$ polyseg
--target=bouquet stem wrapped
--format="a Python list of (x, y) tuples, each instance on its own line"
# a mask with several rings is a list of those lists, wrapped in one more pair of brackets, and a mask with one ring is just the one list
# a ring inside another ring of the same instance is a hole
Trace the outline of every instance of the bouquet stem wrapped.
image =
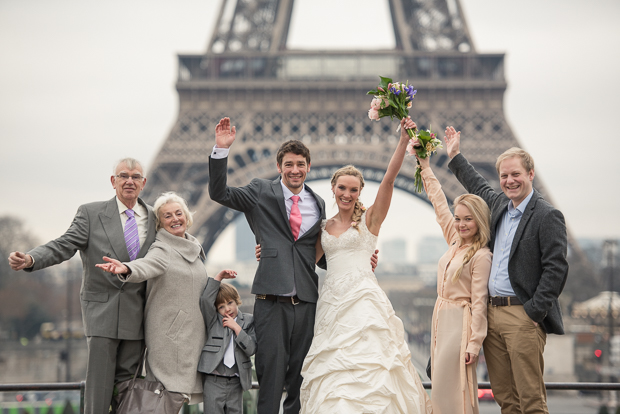
[[(417, 92), (408, 82), (405, 83), (393, 82), (391, 78), (380, 77), (381, 82), (376, 90), (367, 91), (367, 95), (374, 95), (368, 115), (371, 120), (379, 121), (379, 119), (388, 116), (392, 119), (395, 117), (401, 120), (409, 115), (409, 110), (412, 106), (412, 102)], [(427, 158), (438, 149), (442, 148), (441, 142), (430, 129), (422, 132), (415, 129), (408, 129), (407, 132), (410, 137), (410, 141), (407, 150), (410, 155), (416, 155), (420, 158)], [(417, 166), (414, 183), (416, 192), (420, 193), (423, 188), (421, 176), (421, 168), (418, 161)]]

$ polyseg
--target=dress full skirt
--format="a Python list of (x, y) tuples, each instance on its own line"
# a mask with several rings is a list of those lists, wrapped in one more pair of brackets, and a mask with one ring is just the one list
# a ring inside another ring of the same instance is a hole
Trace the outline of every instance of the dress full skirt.
[(303, 382), (301, 390), (302, 413), (431, 413), (431, 403), (411, 362), (402, 321), (396, 316), (387, 296), (379, 286), (370, 265), (370, 258), (375, 249), (377, 238), (366, 229), (364, 215), (358, 230), (351, 228), (338, 237), (332, 236), (325, 231), (323, 222), (322, 243), (326, 256), (328, 270), (317, 305), (314, 339), (304, 362), (302, 370)]

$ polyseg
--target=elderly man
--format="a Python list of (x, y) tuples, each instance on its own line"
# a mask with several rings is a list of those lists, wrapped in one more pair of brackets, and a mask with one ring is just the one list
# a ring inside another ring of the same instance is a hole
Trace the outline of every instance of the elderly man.
[(126, 158), (118, 162), (111, 177), (111, 183), (117, 195), (108, 201), (96, 202), (80, 206), (71, 225), (64, 235), (26, 253), (12, 252), (9, 257), (9, 264), (13, 270), (34, 271), (64, 262), (80, 251), (83, 264), (83, 277), (80, 295), (82, 314), (88, 348), (85, 399), (85, 412), (91, 414), (108, 413), (115, 383), (128, 379), (134, 374), (140, 359), (144, 336), (143, 317), (145, 294), (145, 283), (125, 284), (94, 266), (106, 255), (124, 262), (143, 257), (155, 239), (155, 218), (151, 208), (140, 199), (139, 195), (146, 182), (141, 164), (136, 159)]
[(450, 160), (449, 167), (466, 190), (483, 198), (491, 209), (491, 234), (490, 247), (493, 252), (492, 268), (489, 280), (488, 333), (483, 345), (492, 390), (503, 414), (548, 413), (543, 375), (544, 371), (543, 353), (548, 333), (564, 334), (561, 310), (558, 298), (564, 287), (568, 275), (566, 226), (562, 213), (549, 204), (533, 187), (534, 161), (527, 152), (519, 148), (511, 148), (499, 156), (496, 163), (502, 192), (495, 192), (483, 177), (479, 175), (460, 152), (460, 133), (448, 126), (445, 139)]

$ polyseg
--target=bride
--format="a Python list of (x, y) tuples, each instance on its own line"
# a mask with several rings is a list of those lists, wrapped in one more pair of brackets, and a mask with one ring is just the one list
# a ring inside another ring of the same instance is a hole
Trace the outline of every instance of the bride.
[(361, 172), (352, 166), (343, 167), (334, 174), (331, 181), (332, 189), (338, 208), (338, 214), (322, 223), (322, 232), (317, 241), (317, 260), (325, 253), (327, 261), (327, 274), (318, 299), (313, 342), (302, 367), (301, 413), (431, 413), (431, 403), (411, 362), (402, 321), (396, 316), (387, 296), (379, 286), (367, 258), (375, 251), (380, 228), (390, 206), (395, 180), (402, 165), (409, 139), (406, 129), (415, 128), (415, 123), (407, 118), (401, 121), (400, 139), (378, 191), (375, 203), (366, 210), (358, 198), (365, 184)]

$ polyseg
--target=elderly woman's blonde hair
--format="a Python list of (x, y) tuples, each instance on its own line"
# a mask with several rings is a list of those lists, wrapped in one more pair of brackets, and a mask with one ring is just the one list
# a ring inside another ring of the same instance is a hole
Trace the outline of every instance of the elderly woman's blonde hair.
[(188, 230), (193, 223), (193, 213), (189, 211), (189, 209), (185, 200), (174, 192), (167, 192), (160, 195), (156, 200), (153, 208), (156, 219), (156, 228), (158, 231), (161, 227), (161, 222), (159, 212), (162, 206), (171, 203), (178, 203), (183, 211), (187, 221), (186, 226)]

